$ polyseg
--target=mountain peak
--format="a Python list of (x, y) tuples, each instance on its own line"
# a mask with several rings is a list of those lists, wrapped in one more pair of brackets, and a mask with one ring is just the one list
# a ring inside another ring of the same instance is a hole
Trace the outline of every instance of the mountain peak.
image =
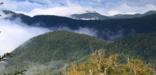
[(152, 10), (147, 12), (144, 14), (149, 15), (156, 14), (156, 11), (154, 10)]
[(80, 14), (74, 14), (70, 16), (74, 19), (83, 20), (98, 20), (105, 19), (109, 19), (109, 17), (105, 16), (100, 14), (95, 11), (93, 12), (87, 11), (86, 13)]
[(1, 11), (5, 14), (16, 14), (16, 13), (10, 10), (3, 10)]

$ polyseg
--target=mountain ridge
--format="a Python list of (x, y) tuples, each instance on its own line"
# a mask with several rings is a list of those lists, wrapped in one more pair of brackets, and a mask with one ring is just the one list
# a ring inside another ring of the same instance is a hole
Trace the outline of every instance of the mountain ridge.
[(156, 25), (155, 27), (156, 21), (155, 22), (156, 16), (156, 14), (153, 14), (153, 11), (152, 14), (145, 16), (132, 18), (122, 19), (124, 18), (119, 19), (115, 19), (97, 20), (77, 20), (66, 17), (55, 16), (51, 15), (43, 15), (31, 17), (26, 15), (16, 15), (18, 14), (13, 15), (10, 19), (9, 17), (6, 19), (9, 19), (13, 21), (17, 19), (18, 18), (20, 18), (22, 22), (23, 23), (27, 24), (29, 26), (33, 26), (42, 27), (50, 29), (53, 28), (66, 27), (72, 30), (77, 30), (81, 28), (85, 28), (92, 29), (96, 31), (97, 37), (99, 37), (104, 39), (111, 40), (118, 39), (120, 37), (131, 34), (140, 33), (147, 33), (156, 32)]
[[(155, 10), (151, 10), (149, 11), (148, 11), (142, 14), (138, 13), (134, 14), (119, 14), (111, 16), (109, 16), (103, 15), (95, 11), (94, 12), (88, 11), (84, 13), (80, 14), (75, 14), (69, 15), (71, 16), (66, 18), (70, 18), (80, 20), (100, 20), (115, 19), (126, 19), (133, 18), (142, 17), (150, 15), (156, 14), (156, 11)], [(3, 10), (1, 11), (5, 14), (10, 14), (17, 15), (15, 14), (24, 15), (27, 16), (25, 14), (19, 13), (14, 12), (9, 10)], [(37, 16), (56, 16), (58, 15), (34, 15)], [(65, 16), (58, 16), (60, 17), (67, 17)], [(32, 17), (34, 17), (33, 15)]]

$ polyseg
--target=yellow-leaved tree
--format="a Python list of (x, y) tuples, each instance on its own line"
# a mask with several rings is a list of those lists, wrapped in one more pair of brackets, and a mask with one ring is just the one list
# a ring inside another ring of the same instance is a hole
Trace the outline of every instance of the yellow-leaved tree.
[(146, 64), (141, 60), (137, 59), (127, 59), (127, 62), (123, 64), (119, 63), (117, 63), (118, 58), (117, 60), (118, 55), (116, 54), (112, 54), (108, 56), (106, 56), (103, 49), (99, 49), (101, 50), (96, 50), (94, 53), (90, 54), (88, 58), (84, 62), (80, 63), (73, 63), (69, 65), (65, 74), (68, 75), (153, 75), (154, 71), (154, 70), (150, 65)]

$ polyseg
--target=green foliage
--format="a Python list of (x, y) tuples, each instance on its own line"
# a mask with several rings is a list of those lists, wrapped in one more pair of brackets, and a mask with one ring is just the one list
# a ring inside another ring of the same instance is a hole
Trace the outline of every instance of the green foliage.
[(136, 58), (140, 58), (145, 61), (148, 62), (152, 63), (155, 65), (152, 65), (156, 67), (155, 62), (156, 64), (156, 53), (155, 55), (156, 51), (156, 33), (147, 33), (145, 34), (138, 34), (125, 37), (122, 38), (116, 41), (109, 45), (108, 46), (108, 50), (114, 50), (115, 53), (121, 53), (119, 54), (125, 57), (126, 56), (132, 56)]
[[(57, 69), (61, 69), (64, 65), (69, 63), (72, 61), (77, 61), (80, 63), (87, 58), (89, 54), (93, 52), (92, 50), (103, 48), (105, 49), (106, 55), (107, 57), (111, 53), (117, 53), (119, 54), (119, 58), (117, 59), (113, 59), (120, 63), (124, 64), (128, 61), (126, 60), (129, 56), (134, 57), (140, 58), (146, 61), (146, 62), (150, 62), (155, 68), (156, 58), (155, 54), (156, 44), (156, 35), (155, 33), (151, 34), (139, 34), (125, 37), (113, 42), (110, 42), (95, 38), (96, 37), (91, 37), (86, 35), (74, 33), (73, 32), (61, 31), (57, 31), (55, 32), (50, 32), (33, 38), (28, 41), (19, 47), (14, 51), (12, 53), (16, 55), (12, 58), (9, 58), (8, 64), (6, 66), (6, 71), (11, 72), (16, 72), (30, 68), (30, 65), (35, 64), (48, 64), (53, 61), (53, 65), (56, 65), (51, 69), (55, 71), (46, 72), (47, 70), (48, 69), (44, 69), (46, 70), (40, 73), (41, 74), (47, 73), (47, 75), (61, 75), (60, 71), (56, 71)], [(110, 72), (112, 73), (116, 73), (121, 71), (129, 71), (129, 69), (125, 68), (117, 69), (120, 67), (124, 67), (123, 65), (119, 65), (114, 72)], [(109, 60), (110, 62), (113, 60)], [(125, 74), (123, 73), (123, 75), (127, 75)], [(86, 66), (87, 64), (83, 65)]]
[(93, 51), (91, 50), (100, 49), (98, 48), (103, 48), (106, 46), (107, 42), (103, 40), (98, 39), (94, 37), (91, 37), (86, 35), (80, 34), (64, 31), (55, 31), (57, 32), (52, 32), (41, 35), (33, 38), (24, 44), (22, 45), (13, 52), (16, 56), (12, 58), (7, 62), (10, 63), (6, 66), (11, 67), (28, 67), (27, 64), (35, 63), (42, 64), (46, 64), (52, 61), (57, 61), (61, 60), (65, 62), (58, 62), (61, 63), (67, 63), (73, 60), (81, 58), (87, 55)]

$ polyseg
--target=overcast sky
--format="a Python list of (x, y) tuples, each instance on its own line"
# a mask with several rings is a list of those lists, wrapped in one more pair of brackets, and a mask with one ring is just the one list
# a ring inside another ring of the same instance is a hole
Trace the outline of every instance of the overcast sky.
[(35, 15), (54, 15), (67, 16), (73, 14), (85, 13), (87, 11), (96, 11), (104, 15), (108, 15), (125, 14), (131, 14), (140, 13), (144, 13), (150, 10), (156, 10), (156, 0), (0, 0), (3, 1), (5, 3), (4, 5), (0, 7), (2, 9), (8, 9), (24, 13), (32, 16)]

